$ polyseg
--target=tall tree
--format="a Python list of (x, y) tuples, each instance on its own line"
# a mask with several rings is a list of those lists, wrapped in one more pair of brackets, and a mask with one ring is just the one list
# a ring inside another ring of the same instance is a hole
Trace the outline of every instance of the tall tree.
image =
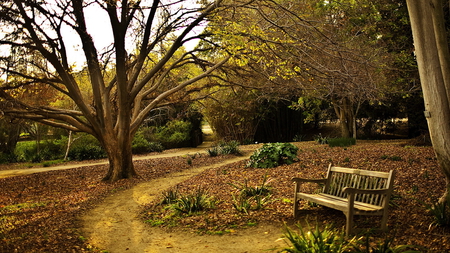
[(265, 76), (267, 81), (262, 89), (271, 90), (282, 87), (289, 90), (291, 96), (297, 92), (298, 97), (305, 95), (325, 99), (331, 102), (340, 121), (342, 135), (349, 137), (356, 135), (356, 116), (360, 105), (365, 101), (378, 98), (385, 82), (380, 67), (385, 63), (383, 59), (385, 52), (382, 47), (377, 46), (377, 37), (370, 31), (378, 17), (376, 9), (370, 1), (355, 2), (346, 0), (332, 1), (311, 1), (307, 0), (291, 1), (267, 1), (255, 1), (251, 8), (243, 9), (239, 12), (225, 13), (215, 20), (220, 30), (215, 36), (221, 36), (230, 52), (240, 52), (239, 56), (236, 60), (236, 64), (249, 67), (261, 75)]
[[(53, 1), (29, 0), (8, 0), (0, 2), (0, 47), (1, 51), (21, 52), (20, 59), (9, 54), (1, 56), (2, 70), (10, 76), (20, 76), (21, 80), (4, 82), (0, 90), (0, 112), (13, 117), (28, 119), (69, 130), (86, 132), (96, 137), (105, 149), (109, 160), (109, 169), (104, 179), (110, 181), (137, 176), (132, 163), (131, 143), (133, 135), (151, 110), (167, 103), (167, 99), (173, 94), (187, 90), (190, 85), (203, 78), (208, 76), (227, 61), (229, 56), (219, 54), (214, 62), (202, 60), (195, 50), (181, 51), (187, 42), (204, 38), (204, 34), (199, 32), (209, 17), (226, 7), (221, 0), (204, 2), (200, 4), (182, 0), (143, 0), (139, 1), (121, 0), (57, 0)], [(32, 105), (24, 101), (20, 101), (13, 93), (29, 89), (35, 83), (43, 84), (59, 93), (60, 99), (71, 99), (76, 105), (76, 109), (71, 110), (53, 106)], [(76, 75), (76, 65), (84, 64), (88, 74), (89, 92), (83, 92), (83, 87)], [(204, 70), (196, 76), (176, 71), (188, 64), (201, 64)], [(102, 40), (108, 40), (106, 45)]]
[[(449, 185), (450, 175), (450, 146), (447, 144), (450, 139), (450, 60), (449, 45), (447, 39), (447, 34), (443, 8), (446, 1), (440, 0), (427, 0), (417, 1), (407, 0), (408, 8), (414, 40), (415, 49), (425, 104), (425, 115), (427, 119), (430, 135), (435, 152), (440, 165), (443, 170), (447, 180), (447, 185)], [(445, 201), (448, 191), (440, 201)]]

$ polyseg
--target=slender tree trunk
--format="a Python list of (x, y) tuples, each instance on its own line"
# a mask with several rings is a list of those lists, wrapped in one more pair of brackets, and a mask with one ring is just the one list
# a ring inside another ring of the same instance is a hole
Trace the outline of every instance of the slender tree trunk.
[(353, 123), (355, 119), (352, 106), (348, 99), (344, 98), (345, 99), (342, 99), (341, 103), (337, 103), (339, 102), (335, 100), (333, 102), (333, 106), (338, 117), (340, 121), (340, 122), (341, 137), (349, 138), (353, 136), (353, 130), (354, 126)]
[[(425, 104), (425, 113), (433, 146), (439, 163), (444, 173), (447, 180), (447, 188), (450, 177), (450, 146), (448, 142), (450, 139), (450, 110), (449, 99), (450, 65), (448, 62), (450, 58), (444, 23), (443, 6), (443, 1), (439, 0), (423, 0), (419, 1), (407, 0), (409, 14), (410, 16), (416, 54)], [(445, 200), (446, 195), (444, 195), (441, 201)]]

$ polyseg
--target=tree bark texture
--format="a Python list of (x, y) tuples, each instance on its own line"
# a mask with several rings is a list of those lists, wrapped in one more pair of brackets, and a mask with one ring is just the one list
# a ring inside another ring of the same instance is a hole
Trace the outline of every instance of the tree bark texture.
[(348, 98), (343, 98), (341, 101), (333, 100), (333, 106), (336, 113), (339, 119), (340, 123), (341, 137), (348, 138), (353, 137), (354, 135), (353, 130), (357, 131), (354, 129), (355, 115), (353, 111), (353, 106), (351, 102), (350, 102)]
[(445, 175), (448, 184), (450, 177), (450, 148), (449, 144), (450, 136), (450, 114), (449, 95), (450, 69), (448, 61), (450, 57), (444, 24), (443, 5), (443, 1), (439, 0), (423, 0), (419, 1), (409, 0), (407, 1), (414, 41), (415, 49), (425, 104), (425, 113), (433, 146), (439, 163)]

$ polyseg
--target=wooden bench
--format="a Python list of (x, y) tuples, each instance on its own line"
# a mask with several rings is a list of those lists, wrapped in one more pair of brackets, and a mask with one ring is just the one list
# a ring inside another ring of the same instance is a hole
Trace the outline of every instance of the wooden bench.
[[(295, 178), (291, 179), (295, 182), (294, 207), (294, 217), (298, 217), (299, 200), (303, 199), (314, 203), (332, 208), (344, 212), (347, 218), (346, 227), (346, 234), (348, 235), (352, 232), (354, 215), (378, 215), (382, 216), (381, 223), (381, 229), (385, 230), (388, 217), (389, 200), (393, 189), (394, 174), (392, 170), (389, 172), (382, 172), (354, 169), (333, 166), (330, 163), (326, 178), (322, 179), (313, 179)], [(317, 194), (301, 193), (301, 184), (307, 182), (317, 183), (324, 185), (322, 192)]]

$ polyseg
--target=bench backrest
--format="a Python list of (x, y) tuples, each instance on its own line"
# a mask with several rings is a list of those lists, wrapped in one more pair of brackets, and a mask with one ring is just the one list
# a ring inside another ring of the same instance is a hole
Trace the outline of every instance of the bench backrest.
[[(345, 198), (348, 196), (343, 191), (343, 187), (351, 187), (359, 189), (392, 189), (393, 183), (393, 176), (392, 178), (393, 171), (387, 172), (383, 172), (364, 170), (336, 167), (330, 165), (327, 174), (327, 181), (324, 189), (324, 193), (339, 197)], [(384, 196), (369, 194), (357, 194), (354, 201), (357, 201), (379, 206), (383, 205)]]

